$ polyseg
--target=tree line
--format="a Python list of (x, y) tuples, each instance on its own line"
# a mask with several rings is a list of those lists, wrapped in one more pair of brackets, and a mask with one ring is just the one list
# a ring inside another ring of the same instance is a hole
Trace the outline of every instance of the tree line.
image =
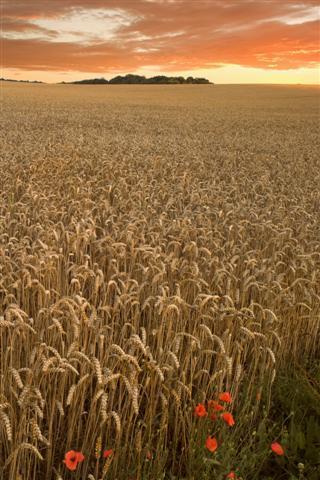
[(181, 76), (174, 77), (170, 77), (163, 75), (154, 76), (150, 78), (144, 76), (131, 74), (128, 74), (124, 76), (119, 75), (109, 80), (102, 78), (89, 79), (70, 82), (68, 83), (77, 84), (210, 84), (211, 82), (205, 78), (195, 78), (191, 76), (185, 78)]

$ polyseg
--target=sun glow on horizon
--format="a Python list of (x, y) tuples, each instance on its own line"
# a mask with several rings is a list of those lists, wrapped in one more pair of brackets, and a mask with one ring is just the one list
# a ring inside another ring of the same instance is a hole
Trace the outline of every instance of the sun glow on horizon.
[(125, 71), (104, 73), (98, 72), (87, 72), (67, 71), (61, 72), (41, 71), (25, 71), (17, 69), (2, 69), (0, 77), (16, 80), (27, 80), (32, 81), (36, 80), (51, 84), (63, 82), (70, 82), (85, 79), (102, 77), (109, 79), (117, 75), (124, 75), (131, 73), (148, 77), (157, 75), (205, 77), (210, 81), (216, 84), (291, 84), (320, 85), (320, 70), (317, 68), (302, 68), (290, 70), (268, 70), (253, 68), (248, 68), (237, 65), (225, 65), (218, 68), (173, 72), (167, 72), (159, 71), (145, 67), (132, 72)]

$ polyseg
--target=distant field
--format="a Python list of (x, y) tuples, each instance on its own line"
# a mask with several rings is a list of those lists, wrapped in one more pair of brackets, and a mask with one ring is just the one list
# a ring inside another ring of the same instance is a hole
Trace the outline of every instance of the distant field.
[[(294, 471), (302, 460), (302, 442), (293, 453), (288, 425), (267, 424), (272, 415), (273, 387), (279, 374), (295, 363), (306, 368), (318, 362), (320, 351), (320, 231), (319, 88), (286, 86), (27, 85), (2, 83), (0, 87), (1, 107), (0, 154), (0, 478), (4, 480), (119, 479), (224, 479), (230, 470), (237, 470), (244, 480), (286, 478), (283, 472)], [(231, 392), (234, 427), (194, 415), (195, 406), (202, 402), (210, 415), (207, 400), (217, 399), (220, 392)], [(270, 433), (287, 444), (285, 457), (269, 460)], [(85, 457), (73, 473), (62, 462), (68, 450), (81, 451)], [(218, 447), (214, 454), (203, 445), (208, 435), (217, 439)], [(298, 478), (317, 479), (316, 462), (309, 460), (309, 473)], [(309, 380), (315, 396), (319, 401), (319, 379)], [(108, 458), (101, 458), (105, 449), (114, 450)]]

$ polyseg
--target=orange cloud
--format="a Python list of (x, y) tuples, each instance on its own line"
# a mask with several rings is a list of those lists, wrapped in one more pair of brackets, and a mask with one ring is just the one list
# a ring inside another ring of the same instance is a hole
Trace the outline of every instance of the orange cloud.
[[(287, 0), (280, 2), (276, 0), (263, 1), (209, 0), (194, 1), (182, 0), (134, 0), (43, 0), (13, 1), (4, 6), (3, 35), (2, 43), (3, 57), (1, 61), (4, 67), (29, 70), (101, 72), (130, 71), (151, 65), (167, 71), (188, 70), (218, 66), (224, 64), (234, 64), (249, 67), (280, 70), (315, 66), (319, 61), (319, 21), (316, 10), (318, 0)], [(92, 31), (83, 32), (80, 24), (84, 21), (92, 27)], [(68, 35), (68, 26), (73, 17), (72, 36)], [(104, 35), (104, 25), (110, 26), (110, 34)], [(112, 18), (113, 13), (117, 19), (116, 28)], [(79, 31), (74, 31), (77, 20), (79, 24)]]

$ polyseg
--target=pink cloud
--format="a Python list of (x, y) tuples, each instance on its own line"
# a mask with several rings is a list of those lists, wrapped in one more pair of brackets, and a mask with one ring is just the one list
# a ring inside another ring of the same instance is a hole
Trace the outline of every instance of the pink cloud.
[[(3, 67), (33, 70), (74, 70), (86, 72), (131, 71), (150, 65), (156, 65), (167, 71), (190, 70), (224, 64), (234, 64), (251, 67), (278, 69), (287, 69), (303, 67), (313, 67), (319, 60), (319, 19), (315, 19), (315, 8), (318, 4), (317, 0), (256, 1), (212, 0), (197, 2), (178, 0), (174, 2), (163, 1), (101, 0), (63, 0), (13, 1), (4, 5), (3, 35)], [(98, 34), (85, 44), (80, 34), (74, 41), (64, 41), (59, 38), (59, 32), (37, 25), (41, 20), (55, 19), (58, 26), (60, 18), (79, 12), (90, 13), (107, 7), (109, 11), (113, 9), (123, 13), (130, 21), (120, 25), (109, 39), (99, 38)]]

